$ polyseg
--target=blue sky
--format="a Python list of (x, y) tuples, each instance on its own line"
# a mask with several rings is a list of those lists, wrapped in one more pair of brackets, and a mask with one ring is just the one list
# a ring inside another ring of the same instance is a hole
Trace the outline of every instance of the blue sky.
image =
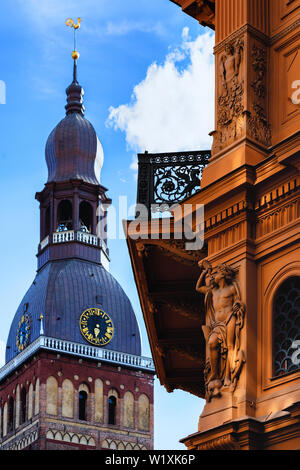
[[(47, 171), (44, 155), (45, 143), (50, 132), (64, 116), (65, 90), (72, 78), (72, 59), (73, 33), (64, 23), (66, 18), (83, 18), (78, 35), (79, 63), (79, 81), (85, 90), (86, 118), (92, 122), (102, 143), (105, 158), (101, 178), (103, 185), (109, 188), (109, 194), (116, 206), (120, 196), (128, 196), (128, 206), (134, 204), (136, 197), (136, 152), (147, 150), (154, 152), (205, 149), (211, 144), (208, 134), (213, 128), (214, 73), (213, 66), (213, 34), (182, 13), (179, 7), (167, 0), (71, 0), (2, 0), (0, 22), (0, 80), (6, 84), (6, 104), (0, 104), (1, 137), (0, 154), (0, 204), (1, 277), (0, 294), (2, 306), (0, 333), (0, 344), (3, 351), (12, 319), (18, 306), (35, 275), (37, 246), (39, 241), (39, 209), (34, 197), (36, 191), (42, 190), (47, 177)], [(179, 390), (169, 395), (156, 379), (155, 388), (155, 449), (185, 449), (177, 440), (196, 431), (203, 401)], [(112, 261), (110, 270), (126, 291), (136, 312), (143, 338), (143, 354), (147, 356), (150, 352), (125, 240), (117, 239), (109, 242)]]

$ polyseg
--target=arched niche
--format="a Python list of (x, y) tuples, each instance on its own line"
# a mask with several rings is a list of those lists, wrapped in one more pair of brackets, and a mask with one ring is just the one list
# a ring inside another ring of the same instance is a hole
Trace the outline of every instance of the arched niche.
[(28, 419), (31, 419), (33, 415), (33, 400), (34, 396), (33, 391), (33, 385), (31, 382), (28, 389)]
[(149, 399), (145, 394), (141, 394), (138, 399), (138, 428), (141, 430), (145, 431), (149, 431), (150, 429), (150, 403)]
[(46, 413), (52, 415), (57, 415), (58, 413), (58, 383), (55, 377), (51, 376), (47, 378), (46, 385)]
[(134, 428), (134, 395), (129, 391), (128, 391), (124, 394), (123, 403), (123, 424), (125, 427)]
[(83, 383), (79, 385), (78, 392), (78, 418), (81, 420), (87, 421), (88, 419), (88, 404), (89, 390), (88, 386), (84, 383)]
[(116, 425), (117, 423), (117, 413), (118, 397), (118, 393), (115, 389), (111, 389), (108, 393), (107, 397), (108, 405), (108, 424), (112, 425)]
[(15, 411), (14, 406), (15, 408), (15, 403), (13, 397), (10, 397), (8, 401), (8, 407), (7, 424), (7, 428), (8, 432), (12, 432), (14, 429), (14, 425)]
[(74, 387), (72, 381), (69, 379), (65, 379), (62, 384), (62, 416), (64, 417), (73, 418), (74, 416)]
[(19, 423), (21, 424), (25, 423), (25, 422), (27, 418), (27, 395), (26, 388), (23, 386), (20, 393), (20, 414)]
[(34, 413), (36, 416), (39, 412), (39, 392), (40, 382), (39, 378), (37, 378), (35, 386), (34, 401)]

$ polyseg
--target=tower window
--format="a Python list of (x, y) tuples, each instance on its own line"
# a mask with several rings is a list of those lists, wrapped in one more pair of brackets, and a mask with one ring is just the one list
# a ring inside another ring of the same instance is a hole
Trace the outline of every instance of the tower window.
[(298, 355), (300, 340), (300, 276), (295, 276), (287, 279), (278, 289), (275, 295), (273, 307), (273, 312), (274, 330), (273, 336), (274, 340), (273, 344), (274, 348), (274, 375), (279, 376), (300, 369), (299, 353)]
[(90, 203), (86, 202), (87, 201), (83, 201), (80, 203), (79, 210), (79, 214), (80, 230), (84, 232), (92, 233), (93, 221), (93, 209)]
[(12, 397), (9, 399), (8, 408), (8, 432), (9, 432), (13, 431), (14, 427), (14, 400)]
[(116, 397), (112, 396), (109, 396), (108, 401), (108, 424), (116, 425), (116, 404), (117, 402)]
[(50, 206), (48, 206), (45, 212), (45, 231), (44, 235), (45, 237), (49, 235), (50, 231)]
[(79, 394), (79, 419), (82, 420), (87, 420), (87, 399), (88, 395), (87, 394), (85, 391), (80, 391)]
[(21, 402), (20, 411), (20, 424), (24, 423), (26, 420), (26, 390), (23, 386), (21, 393), (20, 402)]
[(73, 226), (73, 222), (72, 205), (70, 201), (68, 200), (64, 200), (59, 203), (57, 213), (57, 230), (55, 231), (59, 232), (68, 230), (72, 230)]

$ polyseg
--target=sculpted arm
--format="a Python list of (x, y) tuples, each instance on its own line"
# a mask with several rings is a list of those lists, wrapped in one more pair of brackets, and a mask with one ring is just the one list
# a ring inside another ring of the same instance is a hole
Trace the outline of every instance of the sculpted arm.
[(207, 274), (207, 270), (203, 270), (197, 282), (196, 287), (196, 291), (202, 293), (202, 294), (206, 294), (208, 290), (208, 287), (204, 285), (202, 285), (204, 279), (206, 274)]

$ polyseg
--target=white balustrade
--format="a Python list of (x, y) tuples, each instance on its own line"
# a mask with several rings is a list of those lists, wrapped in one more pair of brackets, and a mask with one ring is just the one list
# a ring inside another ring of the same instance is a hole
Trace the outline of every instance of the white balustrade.
[(49, 243), (49, 235), (43, 239), (40, 243), (40, 248), (41, 250), (45, 248)]
[(77, 241), (96, 246), (98, 246), (98, 237), (94, 235), (84, 232), (78, 231), (77, 234)]
[[(98, 246), (99, 242), (98, 236), (85, 232), (78, 231), (76, 232), (72, 230), (67, 230), (69, 231), (57, 232), (53, 233), (53, 243), (55, 244), (68, 242), (73, 241), (75, 240), (80, 242), (83, 243), (94, 246)], [(42, 244), (45, 240), (45, 245), (44, 243), (43, 247), (47, 245), (49, 243), (49, 236), (46, 244), (46, 239), (41, 242), (41, 250), (42, 248)]]
[(152, 358), (143, 357), (110, 350), (68, 341), (44, 336), (40, 336), (32, 343), (14, 358), (6, 364), (0, 369), (0, 380), (10, 373), (31, 356), (40, 349), (46, 349), (52, 351), (60, 352), (99, 360), (107, 361), (123, 365), (128, 365), (143, 370), (148, 370), (154, 372), (154, 364)]
[(76, 232), (68, 230), (70, 231), (57, 232), (53, 233), (53, 243), (62, 243), (72, 241), (74, 240), (74, 237), (75, 233)]

